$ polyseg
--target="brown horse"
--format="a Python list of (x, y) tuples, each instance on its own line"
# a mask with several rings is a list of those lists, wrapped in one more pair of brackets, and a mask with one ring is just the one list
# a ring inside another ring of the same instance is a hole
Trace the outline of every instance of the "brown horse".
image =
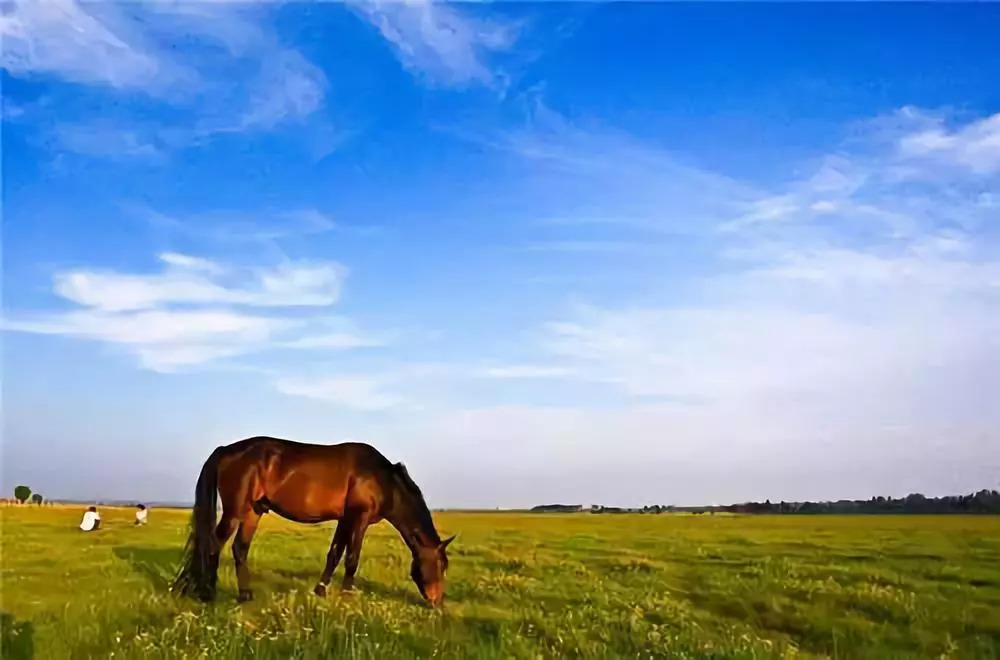
[[(270, 511), (295, 522), (314, 523), (338, 520), (322, 574), (314, 592), (325, 597), (327, 584), (346, 549), (346, 559), (342, 590), (352, 590), (366, 528), (384, 519), (397, 529), (412, 554), (411, 576), (424, 599), (436, 607), (443, 601), (445, 572), (448, 562), (445, 548), (455, 537), (441, 541), (421, 492), (401, 463), (393, 464), (372, 446), (360, 443), (314, 445), (267, 437), (252, 437), (214, 450), (203, 466), (198, 480), (185, 559), (171, 590), (209, 602), (215, 598), (220, 553), (227, 540), (236, 532), (232, 547), (241, 602), (252, 599), (247, 558), (251, 542), (262, 515)], [(222, 519), (217, 521), (217, 494), (222, 503)]]

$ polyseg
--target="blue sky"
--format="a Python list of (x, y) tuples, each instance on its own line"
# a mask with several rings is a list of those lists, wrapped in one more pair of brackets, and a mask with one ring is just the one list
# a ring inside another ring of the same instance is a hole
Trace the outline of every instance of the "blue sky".
[(365, 440), (408, 465), (434, 506), (520, 506), (549, 501), (615, 504), (690, 503), (960, 492), (996, 486), (1000, 457), (1000, 311), (1000, 8), (984, 4), (428, 4), (424, 3), (80, 4), (61, 1), (3, 4), (3, 492), (22, 482), (53, 497), (188, 500), (199, 465), (215, 446), (260, 433), (318, 442)]

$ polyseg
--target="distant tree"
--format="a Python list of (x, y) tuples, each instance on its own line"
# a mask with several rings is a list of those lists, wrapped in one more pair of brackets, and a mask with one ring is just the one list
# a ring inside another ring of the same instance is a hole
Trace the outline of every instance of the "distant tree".
[(31, 494), (31, 489), (26, 486), (20, 485), (14, 488), (14, 495), (17, 500), (22, 504), (26, 502), (29, 498)]
[(31, 495), (31, 502), (37, 505), (41, 505), (43, 501), (43, 497), (40, 493), (35, 493)]
[(577, 512), (582, 511), (583, 506), (581, 505), (548, 504), (550, 505), (538, 505), (531, 508), (530, 511), (535, 513), (552, 512)]

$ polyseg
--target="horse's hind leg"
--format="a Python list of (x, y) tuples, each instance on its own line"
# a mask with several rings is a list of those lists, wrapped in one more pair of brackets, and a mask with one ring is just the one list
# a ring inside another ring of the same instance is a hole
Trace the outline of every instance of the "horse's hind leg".
[(332, 539), (330, 548), (327, 555), (326, 564), (320, 579), (313, 592), (319, 596), (326, 596), (328, 585), (336, 568), (339, 563), (348, 542), (350, 530), (350, 524), (342, 518), (338, 523)]
[(252, 592), (250, 588), (250, 572), (248, 566), (248, 554), (253, 537), (261, 517), (256, 511), (251, 510), (245, 517), (240, 525), (232, 545), (232, 552), (234, 559), (238, 585), (238, 602), (244, 602), (252, 600)]
[(211, 577), (211, 593), (215, 593), (218, 576), (218, 568), (221, 551), (225, 544), (235, 531), (239, 521), (228, 512), (224, 511), (221, 519), (217, 525), (215, 531), (215, 547), (209, 558), (211, 564), (209, 574)]
[(253, 466), (237, 461), (225, 466), (220, 474), (220, 497), (222, 505), (222, 518), (217, 528), (216, 536), (218, 543), (214, 560), (217, 571), (219, 554), (227, 541), (239, 527), (239, 533), (233, 543), (232, 552), (235, 560), (239, 584), (239, 600), (247, 600), (249, 574), (245, 567), (247, 551), (259, 519), (259, 514), (253, 510), (251, 496), (254, 489)]

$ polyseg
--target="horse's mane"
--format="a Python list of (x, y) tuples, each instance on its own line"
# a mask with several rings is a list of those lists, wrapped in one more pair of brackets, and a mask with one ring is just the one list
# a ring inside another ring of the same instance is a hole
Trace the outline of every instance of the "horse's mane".
[(409, 495), (413, 511), (422, 530), (426, 534), (436, 543), (440, 543), (440, 538), (435, 528), (431, 514), (420, 489), (410, 476), (405, 466), (401, 462), (393, 465), (395, 476), (405, 492)]

